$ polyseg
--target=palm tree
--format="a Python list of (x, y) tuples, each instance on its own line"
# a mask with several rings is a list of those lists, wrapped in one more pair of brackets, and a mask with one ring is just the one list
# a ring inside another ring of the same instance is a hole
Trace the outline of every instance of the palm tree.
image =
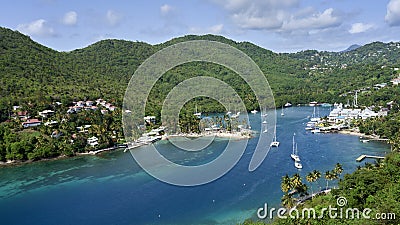
[(306, 179), (310, 184), (312, 192), (312, 199), (313, 197), (313, 190), (312, 185), (311, 183), (315, 182), (321, 177), (321, 173), (319, 171), (315, 170), (311, 172), (306, 176)]
[(339, 163), (338, 162), (335, 166), (334, 170), (332, 171), (339, 176), (340, 178), (340, 176), (343, 171), (342, 165)]
[(307, 174), (306, 178), (307, 182), (309, 182), (311, 187), (312, 193), (313, 195), (313, 190), (311, 182), (312, 184), (315, 180), (314, 179), (313, 173), (311, 172)]
[(294, 189), (296, 189), (302, 186), (303, 183), (302, 183), (300, 175), (297, 173), (293, 175), (291, 179), (291, 183)]
[(303, 183), (299, 174), (297, 173), (293, 175), (291, 179), (292, 188), (301, 196), (305, 194), (306, 194), (307, 190), (307, 186), (304, 184)]
[(316, 181), (321, 177), (321, 173), (317, 170), (315, 170), (312, 172), (315, 180)]
[(336, 170), (333, 170), (329, 173), (331, 173), (331, 180), (335, 180), (339, 178), (339, 174), (334, 171)]
[(326, 187), (327, 190), (328, 188), (328, 184), (329, 180), (333, 180), (333, 173), (330, 171), (326, 171), (325, 174), (325, 178), (327, 182)]
[(286, 174), (286, 175), (282, 177), (281, 188), (282, 191), (286, 193), (290, 191), (292, 189), (292, 185), (290, 177)]

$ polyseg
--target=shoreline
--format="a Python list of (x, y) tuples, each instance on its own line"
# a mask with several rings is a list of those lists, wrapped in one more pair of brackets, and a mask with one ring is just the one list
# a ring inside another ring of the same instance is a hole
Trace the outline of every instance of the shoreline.
[(360, 131), (345, 129), (347, 130), (339, 130), (338, 133), (340, 134), (351, 135), (360, 137), (360, 139), (365, 139), (375, 141), (388, 141), (388, 139), (381, 138), (380, 136), (376, 135), (369, 135), (362, 133), (358, 132)]
[[(93, 156), (101, 154), (107, 152), (122, 150), (125, 152), (151, 143), (143, 144), (145, 143), (138, 143), (135, 145), (127, 148), (111, 147), (97, 150), (93, 150), (88, 152), (76, 153), (72, 156), (61, 155), (56, 157), (48, 158), (44, 158), (37, 160), (29, 160), (21, 161), (11, 160), (13, 161), (0, 162), (0, 170), (2, 167), (17, 166), (38, 162), (49, 161), (54, 161), (64, 159), (77, 157), (82, 156)], [(189, 138), (206, 137), (214, 137), (239, 140), (249, 139), (253, 137), (249, 132), (247, 135), (240, 132), (232, 133), (222, 132), (220, 133), (215, 133), (197, 134), (193, 133), (189, 134), (183, 134), (167, 135), (163, 137), (163, 140), (170, 138), (183, 137)]]
[(116, 148), (112, 147), (110, 148), (100, 149), (98, 150), (80, 153), (74, 153), (76, 154), (72, 156), (62, 155), (56, 157), (48, 158), (44, 158), (37, 160), (32, 160), (18, 161), (14, 160), (12, 161), (0, 162), (0, 169), (4, 167), (17, 166), (34, 163), (38, 162), (53, 161), (65, 159), (70, 158), (89, 156), (94, 156), (100, 154), (104, 152), (108, 152), (121, 150), (124, 148)]
[(219, 132), (217, 133), (204, 133), (198, 134), (194, 133), (188, 134), (180, 134), (166, 135), (165, 137), (166, 139), (170, 138), (183, 137), (189, 138), (208, 137), (214, 137), (232, 139), (238, 140), (249, 139), (253, 137), (252, 135), (248, 134), (243, 134), (239, 132), (235, 133)]

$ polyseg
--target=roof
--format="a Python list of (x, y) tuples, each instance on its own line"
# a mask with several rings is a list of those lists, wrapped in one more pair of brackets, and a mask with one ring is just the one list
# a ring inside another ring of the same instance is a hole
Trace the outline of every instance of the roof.
[(29, 113), (26, 111), (20, 111), (16, 113), (18, 114), (16, 115), (21, 116), (25, 116)]
[(37, 119), (29, 119), (25, 122), (22, 123), (24, 124), (39, 123), (41, 123), (41, 121)]

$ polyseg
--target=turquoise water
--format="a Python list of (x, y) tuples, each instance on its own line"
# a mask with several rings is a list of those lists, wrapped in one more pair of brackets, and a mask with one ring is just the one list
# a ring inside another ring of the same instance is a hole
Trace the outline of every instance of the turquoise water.
[[(1, 224), (156, 224), (236, 224), (249, 217), (254, 217), (257, 209), (267, 203), (271, 206), (279, 206), (281, 196), (280, 181), (282, 176), (299, 172), (303, 177), (315, 168), (323, 173), (327, 170), (331, 170), (338, 161), (342, 164), (345, 173), (354, 171), (357, 166), (365, 164), (354, 161), (361, 154), (383, 155), (390, 150), (390, 146), (377, 142), (362, 143), (357, 136), (334, 134), (312, 134), (304, 129), (307, 118), (314, 110), (310, 107), (295, 107), (285, 109), (285, 116), (281, 117), (279, 111), (277, 130), (280, 147), (271, 150), (262, 165), (253, 172), (248, 172), (248, 166), (258, 138), (250, 139), (247, 149), (238, 164), (226, 175), (211, 183), (194, 187), (179, 187), (163, 183), (146, 174), (135, 162), (130, 154), (119, 151), (96, 156), (79, 157), (54, 161), (46, 161), (12, 167), (0, 168), (0, 212)], [(161, 141), (156, 144), (161, 153), (177, 162), (188, 165), (195, 165), (210, 161), (219, 155), (228, 141), (218, 138), (209, 149), (183, 158), (168, 141)], [(294, 168), (290, 155), (292, 148), (292, 136), (295, 131), (303, 168), (300, 172)], [(322, 178), (314, 188), (325, 187), (326, 181)], [(328, 113), (327, 109), (321, 109), (321, 116)], [(259, 129), (259, 124), (253, 123), (252, 128)], [(249, 116), (252, 121), (257, 121), (253, 114)]]

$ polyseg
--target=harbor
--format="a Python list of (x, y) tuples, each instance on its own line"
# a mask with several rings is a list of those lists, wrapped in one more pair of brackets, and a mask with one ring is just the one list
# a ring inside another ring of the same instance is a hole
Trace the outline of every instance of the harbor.
[[(391, 147), (382, 142), (361, 143), (358, 136), (339, 134), (315, 135), (303, 129), (312, 112), (313, 107), (285, 107), (285, 116), (281, 118), (279, 110), (277, 114), (276, 140), (280, 142), (279, 147), (271, 148), (263, 163), (253, 172), (248, 171), (249, 163), (258, 141), (257, 136), (251, 139), (234, 141), (232, 144), (248, 141), (246, 150), (239, 162), (224, 176), (208, 184), (192, 188), (183, 188), (163, 183), (150, 176), (137, 165), (131, 155), (118, 151), (104, 152), (100, 155), (91, 155), (47, 161), (2, 168), (6, 176), (0, 182), (0, 207), (4, 215), (3, 224), (30, 224), (34, 221), (40, 221), (44, 224), (53, 224), (56, 220), (62, 224), (70, 224), (78, 219), (93, 224), (130, 224), (124, 221), (135, 221), (135, 224), (192, 224), (193, 218), (198, 218), (197, 224), (238, 224), (255, 215), (255, 210), (266, 202), (272, 207), (280, 207), (282, 194), (280, 189), (281, 177), (287, 174), (299, 173), (303, 178), (312, 170), (325, 171), (330, 170), (338, 161), (343, 165), (344, 173), (355, 171), (360, 164), (354, 160), (361, 155), (383, 156)], [(220, 138), (204, 151), (193, 152), (181, 151), (170, 142), (161, 140), (157, 142), (157, 150), (168, 159), (183, 165), (199, 165), (212, 161), (222, 153), (229, 140)], [(295, 142), (298, 146), (302, 169), (296, 169), (290, 155), (293, 150), (293, 136), (296, 132)], [(262, 130), (262, 120), (259, 114), (249, 116), (253, 130)], [(71, 220), (67, 220), (63, 214), (47, 214), (48, 211), (68, 210)], [(313, 187), (316, 191), (326, 186), (326, 182), (322, 177)], [(33, 215), (28, 218), (18, 216), (20, 211), (30, 211)], [(134, 151), (147, 151), (147, 145), (134, 148)], [(320, 108), (321, 115), (328, 114), (330, 108)], [(363, 162), (375, 162), (373, 158), (365, 158)], [(104, 214), (92, 214), (93, 210)], [(328, 183), (335, 186), (335, 180)], [(267, 132), (275, 132), (271, 127)], [(42, 220), (48, 217), (48, 222)], [(230, 201), (229, 207), (225, 204)], [(109, 217), (112, 213), (114, 218)]]

